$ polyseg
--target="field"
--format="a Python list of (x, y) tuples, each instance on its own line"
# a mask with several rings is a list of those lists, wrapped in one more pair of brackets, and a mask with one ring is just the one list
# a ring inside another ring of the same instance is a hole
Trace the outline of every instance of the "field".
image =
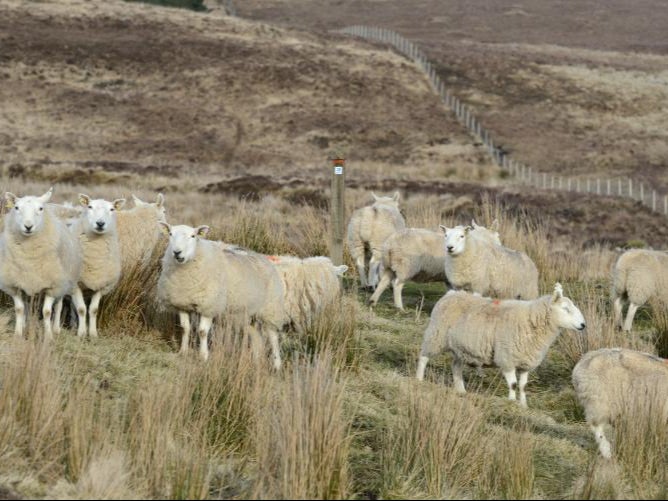
[[(108, 199), (135, 194), (148, 201), (165, 192), (168, 220), (174, 224), (211, 225), (213, 236), (266, 254), (327, 255), (329, 236), (328, 154), (337, 149), (348, 156), (346, 214), (370, 201), (372, 193), (400, 191), (407, 226), (428, 228), (498, 219), (503, 244), (527, 252), (539, 267), (541, 293), (549, 293), (557, 280), (586, 316), (586, 332), (563, 332), (528, 382), (528, 411), (508, 401), (505, 381), (497, 369), (466, 370), (467, 396), (452, 392), (449, 355), (431, 360), (424, 383), (414, 380), (418, 352), (432, 307), (446, 290), (442, 283), (410, 284), (404, 289), (405, 312), (395, 311), (388, 291), (373, 312), (365, 305), (370, 293), (359, 290), (349, 255), (343, 303), (300, 336), (288, 332), (282, 341), (284, 369), (274, 374), (265, 359), (255, 359), (245, 340), (216, 327), (210, 361), (178, 355), (180, 335), (175, 314), (161, 310), (152, 298), (163, 246), (142, 273), (124, 277), (117, 291), (102, 300), (99, 340), (81, 342), (70, 328), (46, 346), (33, 304), (27, 341), (14, 339), (11, 301), (3, 295), (0, 317), (0, 498), (504, 498), (667, 498), (668, 429), (629, 415), (612, 432), (616, 460), (601, 461), (570, 381), (571, 369), (584, 352), (604, 346), (623, 346), (668, 356), (668, 317), (658, 305), (640, 309), (631, 335), (616, 331), (611, 322), (610, 269), (622, 246), (665, 247), (668, 236), (666, 219), (629, 200), (525, 189), (501, 173), (432, 94), (422, 74), (404, 59), (382, 48), (328, 34), (314, 14), (317, 2), (246, 2), (240, 14), (279, 21), (283, 26), (224, 16), (121, 2), (27, 2), (0, 0), (0, 193), (41, 194), (54, 185), (54, 201), (74, 201), (79, 191)], [(651, 42), (660, 38), (650, 22), (635, 48), (595, 34), (563, 53), (547, 44), (541, 57), (561, 57), (559, 71), (586, 86), (591, 76), (576, 73), (598, 56), (627, 62), (629, 71), (662, 72), (665, 49)], [(524, 132), (498, 128), (528, 161), (575, 170), (578, 155), (566, 147), (570, 159), (557, 160), (553, 144), (532, 148), (553, 133), (523, 121)], [(481, 104), (510, 88), (500, 80), (493, 89), (478, 84), (485, 76), (460, 82), (462, 91), (480, 91)], [(503, 51), (517, 40), (520, 27), (506, 35), (466, 42), (472, 51), (481, 44)], [(422, 41), (444, 66), (460, 52), (430, 45), (426, 34), (415, 29), (405, 33)], [(482, 112), (506, 124), (511, 100), (498, 107), (479, 104)], [(586, 132), (621, 148), (618, 136), (596, 125)], [(613, 164), (626, 173), (636, 171), (638, 157), (620, 155)], [(547, 120), (530, 99), (520, 112), (524, 120)], [(649, 155), (643, 128), (625, 131)], [(333, 29), (349, 23), (330, 6)], [(583, 107), (595, 107), (594, 91), (580, 96)], [(493, 70), (467, 59), (466, 72)], [(648, 181), (663, 182), (660, 170), (647, 168)], [(563, 33), (541, 42), (567, 46)], [(663, 93), (647, 90), (658, 110)], [(452, 31), (443, 43), (465, 45)], [(295, 29), (305, 10), (304, 24), (310, 31)], [(521, 52), (514, 63), (531, 65)], [(607, 114), (611, 120), (620, 118), (616, 107)], [(655, 130), (657, 149), (664, 132)], [(388, 23), (399, 11), (389, 9)]]

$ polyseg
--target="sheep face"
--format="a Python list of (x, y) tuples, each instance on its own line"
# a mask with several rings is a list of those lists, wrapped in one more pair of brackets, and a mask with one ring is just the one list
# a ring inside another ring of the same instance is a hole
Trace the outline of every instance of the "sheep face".
[(169, 244), (166, 251), (167, 255), (172, 257), (178, 264), (183, 264), (193, 259), (196, 255), (197, 243), (200, 238), (205, 237), (209, 231), (209, 226), (200, 226), (195, 228), (185, 225), (171, 226), (166, 223), (161, 222), (160, 225), (163, 231), (169, 235)]
[(444, 233), (445, 237), (445, 250), (448, 255), (455, 256), (464, 252), (466, 245), (466, 237), (471, 228), (462, 226), (457, 226), (453, 228), (448, 228), (444, 226), (439, 226)]
[(577, 330), (580, 331), (584, 330), (586, 326), (584, 317), (581, 312), (568, 297), (564, 297), (561, 285), (557, 282), (552, 298), (551, 307), (556, 319), (557, 324), (560, 328)]
[(136, 207), (153, 207), (157, 213), (158, 222), (166, 222), (166, 209), (164, 205), (164, 197), (162, 193), (159, 193), (157, 197), (156, 202), (144, 202), (133, 194), (133, 200)]
[(9, 225), (14, 225), (14, 229), (21, 233), (24, 236), (28, 237), (37, 233), (41, 230), (44, 224), (44, 210), (46, 203), (50, 200), (53, 190), (52, 188), (42, 196), (31, 196), (19, 197), (9, 192), (5, 192), (6, 209), (12, 209)]
[(101, 199), (92, 200), (87, 195), (79, 194), (79, 203), (85, 208), (85, 220), (88, 229), (94, 233), (99, 234), (104, 234), (113, 230), (116, 224), (116, 216), (115, 211), (119, 210), (125, 203), (125, 199), (118, 199), (111, 202)]

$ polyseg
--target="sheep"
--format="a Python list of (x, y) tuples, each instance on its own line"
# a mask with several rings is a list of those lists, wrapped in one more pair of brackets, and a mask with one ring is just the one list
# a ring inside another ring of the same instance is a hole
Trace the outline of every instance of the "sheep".
[(156, 201), (152, 203), (144, 202), (134, 195), (132, 195), (135, 207), (128, 210), (118, 211), (117, 216), (117, 230), (121, 251), (121, 266), (123, 276), (135, 267), (145, 265), (160, 239), (160, 230), (156, 222), (166, 222), (166, 213), (164, 205), (164, 198), (163, 194), (158, 194)]
[[(77, 286), (71, 296), (79, 318), (77, 335), (84, 338), (87, 333), (92, 337), (98, 337), (97, 324), (97, 313), (102, 296), (108, 294), (118, 283), (121, 273), (121, 262), (120, 247), (116, 227), (116, 215), (125, 203), (125, 199), (117, 199), (112, 202), (100, 199), (94, 200), (84, 194), (79, 194), (79, 203), (84, 209), (81, 225), (83, 231), (78, 233), (83, 255), (83, 265)], [(82, 289), (94, 291), (90, 301), (89, 316), (89, 329), (86, 328), (86, 304), (84, 300)]]
[(174, 226), (161, 222), (162, 231), (169, 236), (169, 243), (162, 260), (162, 268), (158, 283), (158, 298), (178, 311), (183, 333), (180, 353), (187, 353), (190, 330), (190, 313), (200, 314), (198, 330), (200, 342), (200, 355), (203, 360), (208, 359), (208, 334), (215, 316), (225, 315), (227, 322), (236, 327), (249, 327), (252, 318), (256, 320), (262, 333), (267, 335), (271, 344), (274, 369), (281, 369), (281, 360), (278, 333), (285, 318), (282, 281), (274, 265), (263, 255), (203, 238), (209, 233), (209, 226), (192, 227), (183, 225)]
[(497, 298), (534, 299), (538, 296), (538, 271), (532, 260), (525, 254), (481, 238), (475, 238), (475, 230), (471, 227), (458, 226), (450, 228), (440, 225), (445, 237), (445, 273), (447, 280), (454, 289), (461, 289)]
[(45, 293), (43, 305), (44, 339), (48, 341), (53, 339), (53, 334), (60, 334), (60, 316), (62, 309), (62, 298), (73, 291), (81, 271), (82, 257), (79, 241), (70, 233), (64, 223), (54, 215), (47, 204), (53, 193), (53, 187), (41, 196), (31, 196), (19, 197), (9, 192), (5, 193), (5, 206), (10, 210), (5, 219), (4, 229), (0, 239), (0, 289), (12, 296), (16, 315), (15, 336), (23, 337), (25, 322), (25, 306), (22, 296), (22, 292), (31, 297), (41, 293)]
[(291, 325), (299, 332), (303, 332), (327, 307), (340, 299), (341, 295), (341, 286), (339, 278), (349, 269), (347, 265), (335, 266), (329, 258), (321, 256), (302, 259), (291, 256), (267, 256), (275, 264), (283, 282), (285, 309), (286, 313), (285, 326)]
[[(638, 308), (653, 298), (659, 299), (665, 307), (668, 303), (668, 252), (639, 249), (633, 249), (625, 252), (619, 257), (613, 267), (612, 276), (612, 298), (614, 306), (614, 316), (615, 324), (627, 331), (631, 330), (633, 320)], [(623, 300), (628, 300), (629, 304), (626, 318), (622, 325), (622, 316)]]
[(528, 379), (528, 373), (540, 364), (561, 329), (575, 329), (582, 331), (585, 327), (585, 319), (580, 311), (569, 298), (564, 297), (561, 284), (556, 283), (552, 294), (528, 301), (491, 299), (462, 291), (449, 291), (435, 306), (424, 334), (416, 375), (418, 380), (422, 381), (429, 358), (443, 351), (450, 351), (453, 356), (452, 371), (455, 391), (464, 394), (463, 364), (479, 367), (495, 366), (501, 369), (509, 387), (509, 400), (516, 400), (517, 375), (515, 370), (519, 370), (519, 380), (520, 406), (527, 407), (525, 389)]
[[(363, 207), (353, 212), (347, 228), (347, 242), (350, 253), (357, 267), (362, 288), (373, 287), (377, 285), (380, 273), (379, 268), (381, 262), (382, 246), (384, 241), (395, 232), (405, 228), (405, 221), (399, 210), (399, 191), (391, 197), (379, 197), (372, 193), (375, 202), (370, 206)], [(365, 271), (366, 251), (370, 254), (368, 277)]]
[(579, 401), (585, 410), (586, 420), (594, 434), (601, 455), (605, 458), (611, 458), (611, 446), (604, 433), (604, 426), (611, 424), (631, 405), (635, 404), (634, 399), (639, 398), (651, 407), (656, 405), (664, 422), (668, 419), (668, 361), (649, 354), (621, 348), (605, 348), (586, 353), (575, 366), (572, 373), (572, 381)]
[[(409, 228), (397, 232), (387, 238), (382, 249), (382, 274), (379, 284), (369, 301), (372, 306), (376, 305), (383, 292), (392, 284), (394, 295), (394, 303), (396, 308), (403, 311), (402, 290), (406, 281), (446, 281), (446, 277), (444, 265), (446, 256), (442, 233), (418, 228)], [(498, 232), (477, 225), (472, 235), (482, 240), (500, 244)]]

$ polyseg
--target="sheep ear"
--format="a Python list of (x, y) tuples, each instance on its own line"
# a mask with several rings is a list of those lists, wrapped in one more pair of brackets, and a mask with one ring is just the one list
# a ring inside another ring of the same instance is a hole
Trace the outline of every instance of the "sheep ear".
[(78, 200), (80, 205), (86, 207), (90, 204), (90, 197), (84, 194), (81, 194), (81, 192), (78, 196)]
[(137, 195), (132, 194), (133, 201), (135, 206), (138, 207), (144, 207), (146, 204), (147, 203), (143, 201), (136, 196)]
[(198, 237), (206, 237), (210, 231), (210, 227), (205, 225), (204, 225), (197, 227), (196, 232)]
[(126, 199), (122, 198), (121, 199), (117, 199), (113, 201), (113, 206), (115, 210), (119, 210), (125, 205), (126, 201)]
[(474, 229), (472, 226), (466, 226), (464, 230), (465, 234), (467, 234)]
[(162, 193), (158, 193), (156, 201), (156, 206), (159, 208), (163, 207), (164, 203), (164, 196)]
[(40, 201), (43, 203), (45, 203), (49, 201), (53, 193), (53, 187), (50, 187), (48, 191), (43, 195), (40, 197)]
[(393, 200), (398, 202), (400, 199), (400, 192), (396, 190), (393, 196)]
[(494, 220), (490, 226), (490, 228), (492, 231), (496, 231), (498, 232), (499, 227), (499, 223), (498, 219), (494, 219)]
[(171, 226), (165, 222), (159, 221), (158, 223), (160, 227), (160, 230), (163, 235), (169, 236), (171, 232)]
[(372, 191), (372, 196), (374, 200), (374, 201), (378, 201), (379, 197), (373, 192)]
[(449, 230), (450, 229), (443, 225), (439, 225), (439, 229), (441, 230), (444, 235), (449, 231)]
[(480, 226), (476, 223), (475, 219), (472, 219), (472, 221), (471, 226), (475, 229), (476, 229)]
[(347, 272), (348, 268), (348, 266), (346, 265), (335, 266), (335, 271), (336, 275), (340, 276), (344, 276), (342, 275)]
[(562, 285), (558, 282), (555, 284), (554, 291), (552, 296), (552, 300), (555, 301), (559, 300), (559, 299), (563, 298), (563, 290)]
[(15, 207), (17, 198), (14, 194), (10, 192), (6, 192), (4, 196), (5, 200), (4, 204), (6, 209), (11, 209)]

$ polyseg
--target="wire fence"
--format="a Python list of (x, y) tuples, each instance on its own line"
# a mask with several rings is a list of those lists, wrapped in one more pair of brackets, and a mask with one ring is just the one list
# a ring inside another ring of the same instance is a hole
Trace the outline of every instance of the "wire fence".
[(522, 184), (544, 189), (558, 190), (607, 196), (627, 197), (640, 202), (654, 211), (668, 215), (668, 195), (634, 180), (630, 178), (602, 178), (596, 177), (588, 178), (561, 176), (546, 172), (540, 172), (509, 157), (506, 152), (499, 148), (489, 130), (482, 126), (480, 119), (473, 113), (472, 108), (446, 89), (444, 83), (438, 75), (435, 67), (428, 59), (423, 51), (414, 43), (389, 29), (369, 26), (349, 26), (336, 32), (388, 44), (420, 67), (427, 76), (432, 89), (439, 95), (442, 102), (453, 111), (459, 122), (466, 127), (471, 134), (479, 139), (495, 163), (512, 175)]

